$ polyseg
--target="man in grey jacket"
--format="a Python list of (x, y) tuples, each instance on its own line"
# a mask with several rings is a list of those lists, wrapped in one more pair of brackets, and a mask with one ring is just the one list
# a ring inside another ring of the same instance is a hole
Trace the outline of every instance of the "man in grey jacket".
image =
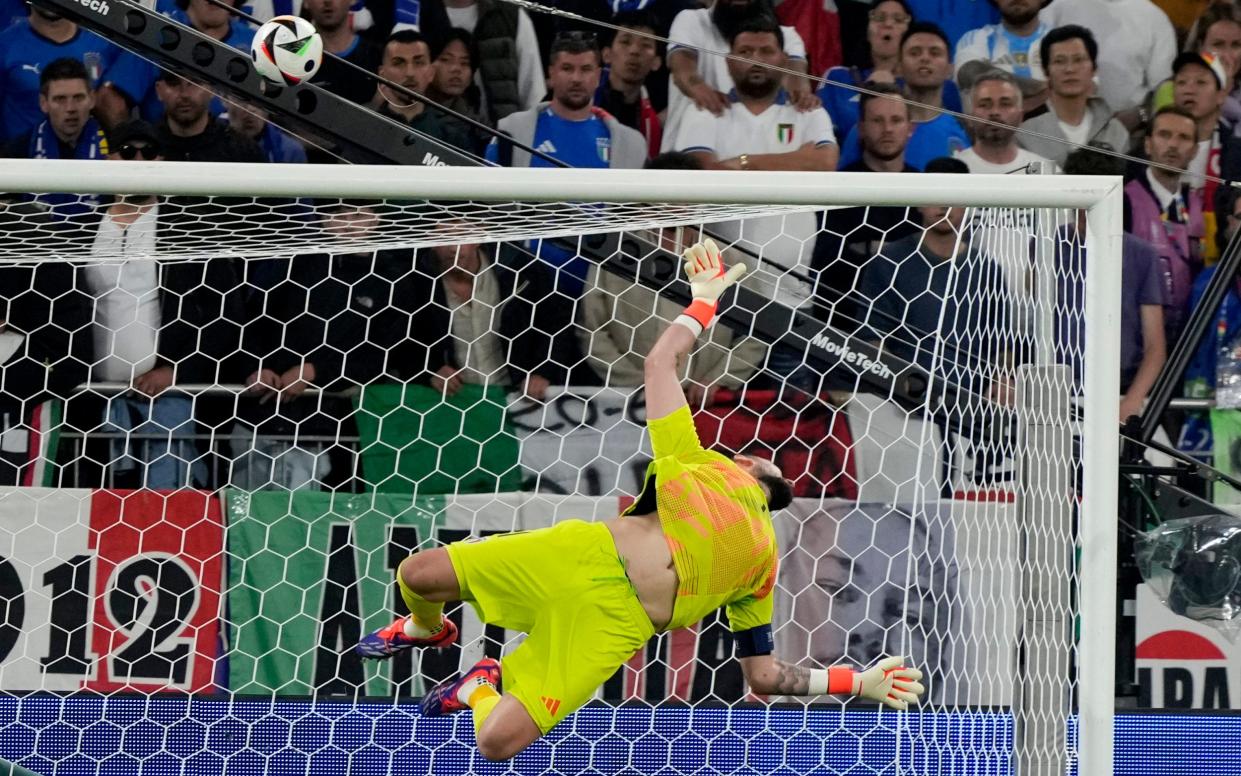
[[(558, 34), (551, 47), (547, 83), (552, 95), (550, 102), (541, 103), (533, 109), (514, 113), (499, 121), (498, 128), (504, 134), (574, 167), (597, 168), (641, 168), (646, 159), (646, 142), (639, 132), (623, 125), (609, 114), (592, 104), (601, 79), (601, 54), (594, 33), (572, 31)], [(549, 167), (553, 164), (498, 138), (487, 147), (487, 159), (505, 166), (520, 167)]]
[(1050, 31), (1041, 42), (1041, 59), (1048, 78), (1049, 96), (1044, 111), (1025, 121), (1021, 128), (1041, 133), (1045, 138), (1023, 133), (1017, 139), (1021, 146), (1062, 166), (1069, 153), (1079, 146), (1105, 144), (1116, 151), (1127, 152), (1130, 142), (1129, 132), (1120, 122), (1112, 117), (1113, 111), (1103, 99), (1092, 95), (1097, 64), (1098, 45), (1090, 29), (1076, 25), (1066, 25)]
[[(497, 123), (502, 135), (493, 139), (486, 149), (486, 160), (503, 166), (520, 167), (552, 167), (557, 165), (542, 156), (536, 156), (507, 141), (505, 136), (576, 168), (641, 168), (646, 158), (646, 141), (641, 133), (622, 124), (609, 114), (592, 104), (601, 79), (601, 55), (595, 35), (589, 32), (571, 31), (559, 33), (551, 46), (547, 84), (553, 95), (550, 102), (540, 104), (534, 109), (511, 114)], [(590, 262), (579, 254), (548, 242), (535, 240), (528, 247), (555, 270), (555, 289), (574, 301), (581, 294)]]

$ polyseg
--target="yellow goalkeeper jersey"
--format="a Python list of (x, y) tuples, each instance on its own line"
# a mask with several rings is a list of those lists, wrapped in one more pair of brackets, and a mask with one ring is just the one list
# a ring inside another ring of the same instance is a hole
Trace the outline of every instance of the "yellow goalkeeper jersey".
[(734, 633), (771, 623), (773, 594), (778, 562), (778, 547), (765, 495), (756, 480), (725, 456), (702, 447), (687, 405), (662, 418), (648, 421), (654, 455), (641, 496), (622, 514), (647, 513), (652, 507), (652, 495), (679, 579), (677, 596), (668, 630), (690, 626), (723, 605)]

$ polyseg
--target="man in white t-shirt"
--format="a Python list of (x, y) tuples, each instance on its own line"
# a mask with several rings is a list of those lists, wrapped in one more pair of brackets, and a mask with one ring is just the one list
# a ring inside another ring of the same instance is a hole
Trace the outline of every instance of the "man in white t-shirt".
[[(786, 60), (781, 28), (771, 18), (759, 16), (738, 24), (730, 45), (730, 53), (763, 65), (730, 60), (728, 64), (735, 86), (726, 109), (719, 117), (702, 108), (692, 108), (682, 123), (675, 141), (677, 150), (696, 156), (706, 169), (781, 171), (834, 171), (838, 157), (831, 121), (823, 107), (802, 112), (789, 102), (788, 94), (781, 87), (781, 74), (770, 67), (781, 67)], [(714, 228), (718, 235), (765, 260), (754, 273), (757, 290), (778, 302), (793, 308), (807, 307), (811, 296), (810, 263), (818, 217), (813, 212), (720, 223)], [(791, 363), (783, 370), (776, 365), (783, 350), (774, 349), (769, 366), (786, 378), (797, 364)]]
[(1031, 163), (1049, 164), (1055, 172), (1059, 171), (1049, 159), (1019, 147), (1016, 137), (1016, 127), (1021, 125), (1023, 113), (1021, 91), (1014, 77), (1005, 71), (994, 70), (983, 74), (976, 80), (971, 92), (970, 115), (993, 123), (979, 123), (972, 126), (973, 145), (969, 148), (955, 152), (954, 156), (967, 164), (972, 174), (1002, 174), (1032, 172)]
[(1125, 123), (1131, 130), (1137, 123), (1136, 112), (1156, 86), (1169, 77), (1176, 54), (1176, 33), (1166, 14), (1150, 0), (1056, 0), (1041, 11), (1040, 19), (1054, 29), (1069, 24), (1078, 24), (1091, 30), (1100, 44), (1097, 81), (1099, 94), (1114, 111), (1123, 112), (1126, 117), (1133, 117)]
[[(661, 151), (675, 151), (681, 119), (695, 106), (719, 115), (728, 108), (727, 96), (734, 84), (728, 61), (722, 54), (729, 50), (730, 33), (738, 24), (760, 16), (776, 18), (768, 0), (718, 0), (709, 8), (695, 8), (682, 11), (676, 16), (670, 29), (667, 59), (670, 80), (668, 105)], [(804, 41), (792, 26), (782, 26), (783, 48), (786, 55), (786, 67), (805, 73), (808, 67)], [(822, 104), (805, 77), (787, 79), (785, 84), (792, 102), (804, 111), (816, 109)]]
[[(1060, 170), (1048, 159), (1018, 146), (1015, 129), (1023, 119), (1022, 96), (1015, 77), (1005, 71), (993, 70), (978, 77), (971, 92), (971, 115), (994, 123), (978, 123), (970, 128), (975, 142), (970, 148), (954, 153), (954, 157), (965, 163), (972, 174), (1029, 174), (1049, 170), (1056, 174)], [(1015, 326), (1019, 329), (1032, 325), (1034, 311), (1030, 304), (1030, 262), (1028, 237), (1036, 228), (1027, 209), (974, 209), (968, 229), (969, 238), (975, 249), (996, 261), (1000, 265), (1012, 301), (1011, 306)]]
[[(240, 284), (228, 259), (194, 262), (158, 260), (168, 246), (203, 234), (203, 211), (198, 206), (149, 195), (122, 195), (102, 205), (85, 225), (89, 235), (91, 256), (82, 273), (94, 301), (92, 329), (95, 356), (91, 376), (94, 381), (116, 383), (130, 388), (108, 396), (103, 432), (115, 434), (108, 466), (110, 473), (131, 478), (118, 480), (128, 486), (160, 490), (208, 486), (206, 464), (195, 443), (194, 404), (189, 396), (173, 392), (178, 385), (228, 383), (226, 361), (237, 352), (236, 322), (242, 320)], [(133, 120), (114, 128), (109, 134), (109, 160), (154, 162), (164, 159), (158, 132), (146, 122)]]

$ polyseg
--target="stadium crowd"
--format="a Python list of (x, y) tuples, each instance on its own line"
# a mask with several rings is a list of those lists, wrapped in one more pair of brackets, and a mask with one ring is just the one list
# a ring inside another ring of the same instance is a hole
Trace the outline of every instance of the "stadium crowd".
[[(303, 0), (292, 9), (315, 23), (331, 53), (314, 82), (482, 160), (505, 166), (615, 168), (900, 172), (1124, 174), (1125, 178), (1121, 419), (1138, 412), (1241, 214), (1235, 192), (1217, 181), (1241, 179), (1241, 8), (1232, 2), (1182, 3), (1166, 0), (843, 0), (736, 0), (552, 0), (554, 7), (615, 25), (613, 29), (489, 0)], [(503, 385), (540, 400), (553, 385), (639, 385), (642, 355), (671, 303), (555, 244), (539, 243), (310, 256), (245, 264), (120, 262), (3, 268), (0, 482), (24, 482), (33, 448), (26, 436), (42, 406), (89, 381), (131, 384), (134, 390), (108, 399), (94, 428), (168, 436), (147, 458), (137, 483), (153, 487), (208, 486), (190, 433), (203, 418), (177, 384), (244, 383), (249, 399), (228, 410), (240, 449), (234, 480), (263, 483), (261, 439), (285, 439), (295, 432), (340, 436), (348, 415), (326, 398), (302, 398), (309, 387), (332, 391), (377, 381), (421, 382), (450, 395), (467, 383)], [(332, 155), (275, 127), (258, 105), (227, 104), (206, 87), (129, 53), (44, 6), (0, 3), (0, 141), (8, 158), (333, 163)], [(765, 269), (746, 281), (776, 300), (883, 342), (915, 362), (927, 358), (921, 343), (942, 333), (982, 360), (1013, 360), (1002, 343), (965, 342), (997, 315), (1020, 326), (1021, 310), (984, 307), (941, 316), (942, 302), (1005, 296), (956, 292), (950, 283), (1027, 289), (1029, 266), (999, 267), (983, 246), (956, 241), (960, 210), (860, 208), (715, 225), (718, 237), (763, 255)], [(178, 220), (199, 218), (198, 204), (167, 200), (7, 195), (7, 210), (88, 229), (87, 250), (155, 254)], [(711, 404), (719, 388), (788, 383), (812, 392), (825, 387), (797, 350), (740, 341), (722, 326), (683, 369), (691, 400)], [(160, 0), (160, 11), (247, 52), (255, 30), (212, 0)], [(1216, 382), (1217, 355), (1241, 336), (1241, 298), (1234, 289), (1190, 369), (1188, 392), (1208, 397)], [(341, 201), (328, 207), (319, 226), (328, 234), (365, 234), (390, 214), (372, 202)], [(695, 230), (669, 230), (648, 238), (674, 251), (698, 238)], [(1068, 226), (1061, 252), (1081, 251), (1080, 226)], [(1086, 146), (1154, 160), (1158, 168), (1097, 153)], [(415, 99), (370, 79), (369, 72), (426, 97)], [(313, 455), (291, 483), (316, 480)], [(1209, 434), (1200, 428), (1188, 447), (1210, 450)], [(961, 274), (944, 271), (954, 258), (974, 270)], [(246, 8), (263, 18), (276, 10), (257, 2)], [(1073, 304), (1081, 290), (1065, 287), (1061, 302)], [(996, 375), (992, 396), (1006, 395)]]

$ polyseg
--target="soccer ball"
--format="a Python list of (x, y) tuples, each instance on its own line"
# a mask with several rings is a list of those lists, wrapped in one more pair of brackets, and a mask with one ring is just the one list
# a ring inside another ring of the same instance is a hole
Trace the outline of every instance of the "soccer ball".
[(294, 85), (313, 76), (321, 64), (323, 55), (323, 44), (321, 36), (309, 21), (296, 16), (284, 15), (275, 17), (260, 27), (252, 41), (251, 50), (255, 68), (262, 77), (279, 84)]

